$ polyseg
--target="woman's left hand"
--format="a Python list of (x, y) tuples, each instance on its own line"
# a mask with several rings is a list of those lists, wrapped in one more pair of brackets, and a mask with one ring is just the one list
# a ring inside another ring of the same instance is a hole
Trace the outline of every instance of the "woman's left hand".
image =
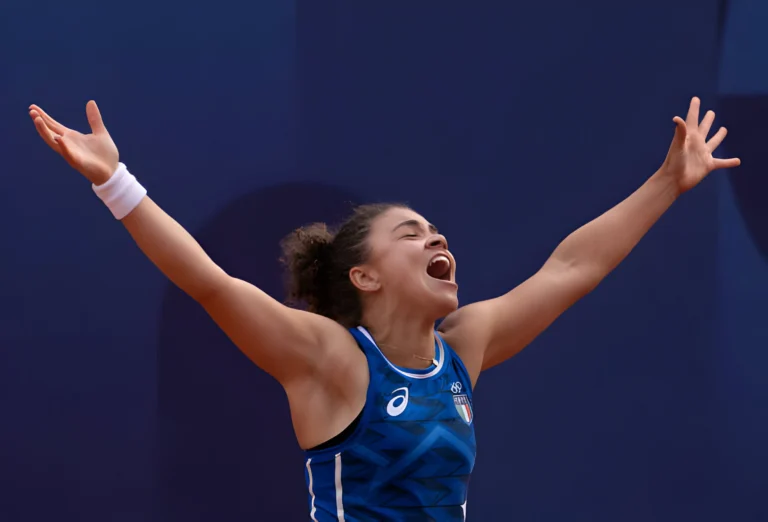
[(673, 120), (677, 125), (675, 135), (661, 170), (666, 174), (674, 177), (680, 193), (686, 192), (695, 186), (714, 170), (739, 166), (741, 162), (739, 158), (722, 159), (714, 158), (712, 154), (726, 137), (727, 131), (724, 127), (720, 128), (714, 136), (707, 141), (707, 137), (714, 121), (715, 115), (713, 111), (708, 111), (699, 124), (700, 98), (694, 97), (691, 102), (686, 120), (676, 116)]

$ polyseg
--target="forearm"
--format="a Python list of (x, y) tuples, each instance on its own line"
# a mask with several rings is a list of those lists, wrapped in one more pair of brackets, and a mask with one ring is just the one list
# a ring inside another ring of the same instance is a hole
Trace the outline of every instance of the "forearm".
[(623, 201), (597, 218), (583, 226), (568, 236), (553, 253), (548, 264), (578, 269), (577, 273), (583, 274), (586, 284), (594, 286), (616, 267), (632, 250), (649, 230), (678, 197), (679, 193), (674, 177), (669, 175), (663, 170), (659, 170), (631, 195)]
[(144, 197), (140, 204), (121, 221), (144, 254), (176, 285), (195, 300), (200, 301), (215, 292), (227, 278), (223, 270), (212, 261), (193, 237), (179, 224), (148, 197)]

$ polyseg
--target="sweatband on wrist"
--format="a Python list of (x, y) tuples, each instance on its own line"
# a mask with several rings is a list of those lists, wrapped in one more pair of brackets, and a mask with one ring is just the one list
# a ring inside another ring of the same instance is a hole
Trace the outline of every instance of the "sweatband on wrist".
[(108, 181), (100, 185), (92, 185), (93, 190), (96, 194), (105, 204), (117, 220), (121, 220), (125, 217), (137, 207), (147, 193), (147, 191), (127, 169), (123, 163), (119, 163), (118, 168)]

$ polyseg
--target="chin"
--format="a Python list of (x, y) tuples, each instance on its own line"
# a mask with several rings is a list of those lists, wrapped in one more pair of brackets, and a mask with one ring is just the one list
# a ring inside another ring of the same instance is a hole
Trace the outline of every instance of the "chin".
[(455, 295), (454, 297), (441, 311), (438, 315), (437, 319), (442, 319), (449, 315), (457, 310), (459, 306), (458, 299)]
[(437, 320), (441, 319), (458, 309), (459, 302), (458, 301), (457, 290), (451, 291), (438, 293), (440, 294), (431, 293), (431, 294), (424, 304), (424, 309), (429, 310), (431, 315)]

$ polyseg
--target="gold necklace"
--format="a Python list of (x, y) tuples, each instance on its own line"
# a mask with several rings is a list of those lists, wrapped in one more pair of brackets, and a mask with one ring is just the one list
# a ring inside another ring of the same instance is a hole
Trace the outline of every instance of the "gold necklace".
[(438, 366), (438, 362), (435, 357), (430, 358), (421, 356), (411, 352), (406, 352), (405, 350), (401, 350), (391, 345), (387, 345), (379, 343), (379, 347), (386, 347), (395, 351), (402, 353), (408, 353), (414, 358), (421, 361), (430, 362), (433, 366)]

